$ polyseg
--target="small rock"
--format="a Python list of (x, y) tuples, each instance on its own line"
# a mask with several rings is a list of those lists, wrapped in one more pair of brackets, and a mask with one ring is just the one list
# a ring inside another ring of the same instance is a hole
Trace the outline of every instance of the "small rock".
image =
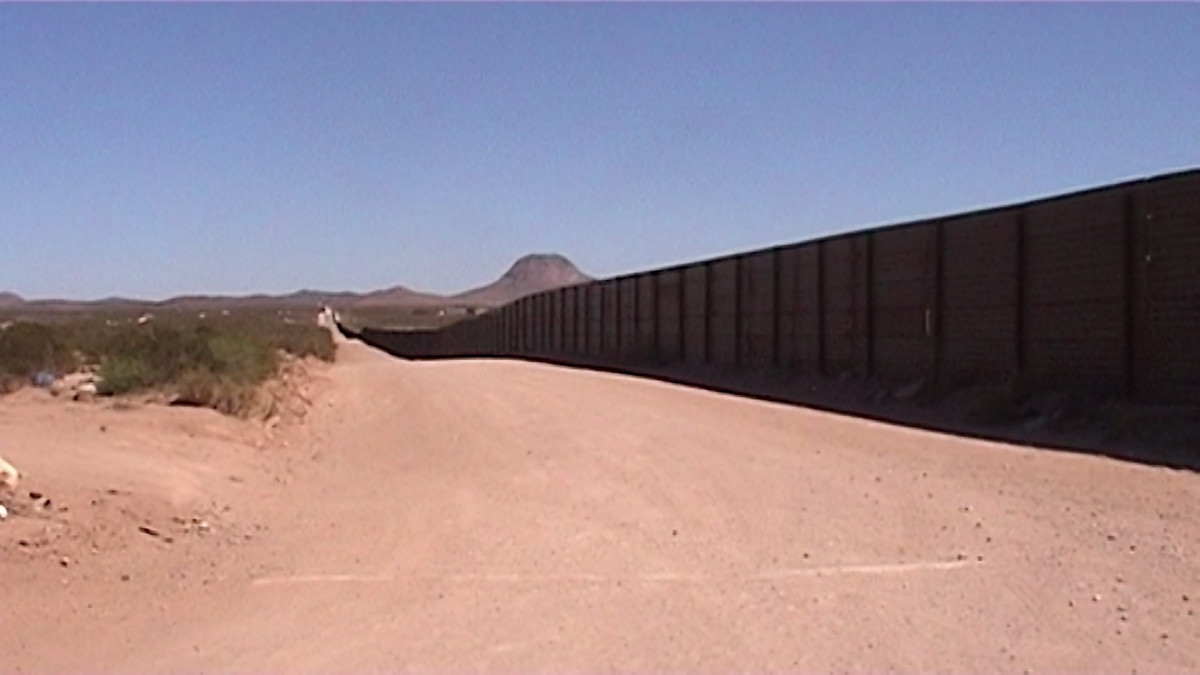
[(131, 578), (129, 574), (121, 574), (120, 576), (120, 580), (124, 582), (128, 582)]
[(8, 516), (8, 511), (6, 507), (0, 504), (0, 521), (6, 520)]
[(31, 491), (29, 494), (29, 498), (34, 501), (40, 500), (43, 496), (43, 493), (39, 492)]
[(71, 558), (64, 556), (59, 560), (59, 564), (63, 567), (68, 567), (71, 563)]
[(1095, 602), (1099, 602), (1102, 598), (1103, 597), (1099, 594), (1094, 594), (1092, 597), (1092, 601)]
[(138, 531), (151, 536), (158, 537), (160, 536), (160, 532), (150, 527), (142, 525), (138, 527)]

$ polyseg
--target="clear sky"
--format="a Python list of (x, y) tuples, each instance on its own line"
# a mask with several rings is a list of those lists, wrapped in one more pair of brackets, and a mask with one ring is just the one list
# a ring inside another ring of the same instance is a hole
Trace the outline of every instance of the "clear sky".
[(400, 284), (440, 293), (489, 282), (525, 252), (562, 252), (593, 276), (608, 276), (870, 226), (988, 206), (1200, 165), (1200, 5), (983, 5), (506, 4), (0, 5), (0, 287), (34, 298), (163, 297), (184, 293), (286, 292), (304, 288), (359, 291)]

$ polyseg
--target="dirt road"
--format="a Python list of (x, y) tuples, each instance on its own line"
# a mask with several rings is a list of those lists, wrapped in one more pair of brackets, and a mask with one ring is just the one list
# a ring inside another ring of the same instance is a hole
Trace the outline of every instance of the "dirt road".
[[(70, 415), (35, 403), (0, 405), (0, 452), (39, 481), (72, 496), (70, 535), (46, 535), (44, 521), (17, 518), (0, 525), (3, 559), (0, 669), (7, 671), (636, 671), (823, 670), (1148, 670), (1200, 668), (1200, 481), (1196, 474), (942, 436), (626, 377), (508, 361), (408, 363), (347, 343), (321, 382), (305, 422), (285, 428), (262, 448), (203, 411), (110, 411), (72, 404)], [(153, 535), (135, 529), (146, 518), (158, 518)]]

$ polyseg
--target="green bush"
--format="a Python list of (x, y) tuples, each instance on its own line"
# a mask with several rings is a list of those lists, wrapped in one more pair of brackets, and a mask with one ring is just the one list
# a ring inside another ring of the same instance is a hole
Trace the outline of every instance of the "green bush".
[(58, 375), (75, 368), (76, 364), (69, 346), (59, 338), (51, 328), (41, 324), (26, 322), (17, 322), (0, 331), (0, 374), (12, 378), (27, 378), (42, 370)]
[(172, 387), (178, 404), (212, 408), (227, 414), (243, 415), (252, 409), (256, 401), (257, 393), (257, 382), (236, 379), (216, 374), (210, 371), (192, 370), (182, 374)]
[(332, 362), (336, 349), (329, 332), (317, 326), (282, 317), (281, 313), (260, 311), (225, 317), (200, 319), (194, 315), (178, 313), (156, 317), (150, 323), (138, 324), (133, 317), (76, 317), (70, 320), (42, 323), (20, 322), (0, 331), (0, 382), (10, 382), (46, 369), (58, 375), (88, 363), (98, 363), (102, 394), (123, 394), (157, 389), (174, 395), (182, 402), (211, 407), (229, 413), (245, 413), (254, 403), (258, 386), (279, 372), (281, 350), (300, 358), (312, 356)]
[(268, 378), (278, 370), (277, 352), (269, 345), (260, 341), (239, 337), (218, 335), (207, 339), (208, 355), (212, 361), (210, 365), (211, 372), (244, 382), (260, 382)]
[(150, 365), (144, 360), (136, 356), (118, 355), (107, 358), (101, 365), (99, 372), (101, 382), (99, 388), (100, 392), (107, 395), (118, 395), (143, 390), (157, 384)]

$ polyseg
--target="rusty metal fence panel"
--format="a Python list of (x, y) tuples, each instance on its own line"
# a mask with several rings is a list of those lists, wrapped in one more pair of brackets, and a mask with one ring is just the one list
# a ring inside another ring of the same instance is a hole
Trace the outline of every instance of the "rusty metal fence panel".
[(709, 292), (707, 311), (709, 317), (708, 328), (708, 364), (726, 366), (736, 365), (737, 357), (737, 322), (739, 313), (737, 287), (740, 258), (726, 258), (712, 263), (709, 268), (708, 288)]
[(363, 335), (397, 353), (416, 357), (482, 353), (581, 357), (614, 365), (681, 362), (693, 367), (780, 368), (837, 375), (848, 373), (892, 379), (931, 375), (950, 383), (1018, 378), (1033, 384), (1121, 393), (1146, 401), (1197, 402), (1200, 398), (1200, 173), (1195, 170), (1011, 206), (823, 239), (536, 294), (439, 331), (401, 333), (364, 329)]
[(656, 348), (657, 344), (656, 337), (657, 324), (656, 315), (656, 294), (655, 283), (656, 275), (651, 273), (635, 276), (635, 307), (636, 311), (635, 336), (633, 355), (638, 362), (652, 362), (657, 360)]
[(829, 240), (822, 248), (823, 259), (821, 263), (823, 295), (821, 299), (824, 355), (824, 370), (827, 374), (840, 375), (847, 373), (864, 376), (869, 372), (868, 329), (869, 318), (868, 307), (867, 276), (868, 236), (858, 235)]
[(1018, 215), (1016, 211), (1002, 211), (947, 220), (941, 224), (942, 236), (941, 316), (939, 365), (943, 373), (971, 378), (982, 377), (997, 380), (1017, 373), (1018, 297)]
[(700, 264), (685, 268), (682, 274), (683, 286), (683, 318), (681, 322), (684, 333), (684, 359), (688, 364), (703, 365), (708, 359), (708, 264)]
[(777, 317), (776, 274), (779, 254), (774, 249), (742, 257), (739, 268), (740, 276), (738, 286), (738, 364), (756, 369), (775, 366), (778, 335)]
[(598, 358), (603, 354), (604, 325), (603, 305), (604, 293), (603, 286), (599, 283), (593, 283), (586, 286), (587, 303), (586, 307), (587, 337), (587, 349), (586, 354), (593, 359)]
[(1166, 402), (1200, 402), (1200, 249), (1200, 171), (1175, 180), (1154, 182), (1140, 189), (1131, 221), (1135, 242), (1130, 260), (1142, 298), (1135, 308), (1137, 354), (1131, 359), (1136, 365), (1137, 376), (1131, 383), (1134, 393), (1148, 400)]
[(1023, 279), (1022, 362), (1024, 377), (1030, 382), (1084, 387), (1119, 392), (1125, 385), (1126, 244), (1125, 239), (1126, 195), (1123, 191), (1100, 193), (1032, 206), (1022, 212)]
[(669, 363), (681, 361), (683, 353), (682, 308), (683, 291), (682, 272), (676, 269), (662, 271), (655, 275), (656, 312), (657, 334), (655, 351), (660, 362)]
[(616, 359), (619, 352), (619, 338), (620, 322), (618, 308), (618, 284), (616, 280), (600, 281), (602, 306), (601, 319), (601, 355), (607, 359)]
[(889, 379), (906, 378), (932, 374), (935, 366), (935, 343), (933, 325), (937, 310), (937, 228), (933, 223), (879, 232), (872, 235), (871, 274), (871, 361), (873, 374)]

